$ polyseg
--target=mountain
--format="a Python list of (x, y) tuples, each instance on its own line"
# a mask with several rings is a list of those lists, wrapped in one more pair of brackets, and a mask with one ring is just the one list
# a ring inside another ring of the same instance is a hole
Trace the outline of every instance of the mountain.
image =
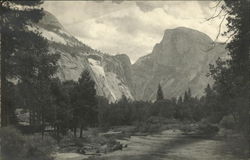
[(77, 81), (83, 70), (88, 69), (91, 75), (96, 84), (97, 95), (106, 97), (110, 102), (114, 102), (120, 99), (124, 94), (128, 99), (135, 100), (154, 100), (156, 96), (157, 84), (161, 84), (165, 97), (169, 98), (182, 95), (189, 87), (195, 97), (204, 95), (204, 88), (209, 84), (213, 83), (212, 77), (207, 77), (209, 70), (209, 64), (213, 64), (218, 57), (226, 57), (226, 53), (225, 44), (215, 43), (204, 33), (191, 29), (183, 27), (165, 30), (162, 41), (155, 45), (151, 53), (138, 59), (134, 64), (131, 64), (129, 57), (125, 54), (115, 55), (114, 56), (100, 52), (81, 42), (69, 33), (51, 13), (45, 11), (45, 15), (37, 26), (42, 35), (49, 41), (51, 53), (58, 53), (62, 56), (58, 62), (59, 67), (57, 75), (62, 81), (71, 80)]
[(162, 40), (154, 46), (152, 53), (138, 59), (132, 66), (132, 79), (133, 83), (132, 92), (136, 100), (154, 100), (156, 96), (156, 92), (158, 84), (161, 84), (165, 97), (169, 98), (179, 96), (183, 94), (189, 87), (191, 90), (193, 95), (198, 97), (204, 95), (204, 89), (208, 83), (213, 83), (213, 80), (206, 75), (209, 73), (209, 64), (214, 64), (218, 57), (226, 57), (226, 53), (225, 44), (215, 43), (204, 33), (191, 29), (183, 27), (165, 30), (165, 32)]
[(92, 77), (96, 84), (96, 88), (98, 96), (103, 96), (107, 98), (110, 102), (114, 102), (120, 99), (124, 95), (129, 99), (134, 99), (129, 89), (132, 85), (131, 74), (131, 63), (129, 58), (126, 54), (112, 56), (93, 49), (85, 44), (84, 44), (78, 40), (68, 32), (65, 29), (56, 18), (50, 13), (45, 11), (45, 15), (36, 26), (41, 33), (42, 36), (46, 38), (49, 42), (50, 48), (50, 53), (59, 53), (61, 56), (58, 62), (59, 67), (57, 75), (62, 81), (71, 80), (77, 81), (81, 74), (83, 70), (88, 69)]

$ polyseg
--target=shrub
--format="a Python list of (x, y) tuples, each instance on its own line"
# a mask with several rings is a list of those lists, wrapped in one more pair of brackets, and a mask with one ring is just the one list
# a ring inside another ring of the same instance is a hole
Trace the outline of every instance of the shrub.
[(43, 138), (39, 135), (32, 135), (34, 136), (30, 136), (26, 137), (26, 144), (27, 152), (26, 156), (31, 158), (32, 160), (35, 156), (36, 158), (36, 160), (49, 160), (53, 158), (50, 158), (51, 153), (52, 153), (54, 148), (55, 148), (56, 143), (55, 139), (51, 138), (52, 137), (47, 136)]
[(2, 154), (3, 159), (12, 160), (53, 160), (50, 156), (53, 147), (52, 144), (54, 141), (53, 139), (49, 138), (42, 140), (42, 138), (37, 136), (25, 136), (20, 133), (17, 129), (10, 127), (4, 127), (6, 128), (1, 128), (0, 133), (1, 144)]
[(224, 116), (220, 122), (221, 123), (219, 123), (222, 128), (229, 129), (234, 129), (235, 127), (235, 123), (234, 119), (232, 115), (227, 115), (229, 116)]
[(216, 135), (218, 133), (219, 129), (217, 126), (209, 123), (201, 123), (198, 127), (198, 133), (202, 135), (210, 137)]
[(3, 128), (0, 130), (1, 148), (1, 152), (3, 157), (7, 159), (11, 159), (15, 160), (21, 159), (23, 156), (24, 158), (24, 149), (25, 143), (24, 145), (25, 139), (18, 130), (17, 130), (13, 128), (5, 127), (7, 128)]
[(162, 126), (162, 118), (158, 117), (151, 117), (146, 120), (147, 121), (141, 122), (137, 122), (135, 131), (143, 133), (155, 133), (160, 131)]
[(206, 119), (208, 120), (207, 121), (210, 123), (219, 123), (221, 120), (223, 116), (221, 113), (214, 113)]

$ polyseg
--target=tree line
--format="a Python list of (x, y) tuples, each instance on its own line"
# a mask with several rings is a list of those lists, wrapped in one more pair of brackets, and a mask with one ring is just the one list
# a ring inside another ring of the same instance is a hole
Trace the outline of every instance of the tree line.
[(159, 84), (158, 88), (155, 102), (149, 101), (132, 101), (123, 96), (118, 102), (109, 104), (108, 101), (103, 98), (99, 99), (99, 112), (98, 117), (99, 121), (99, 125), (103, 126), (126, 125), (131, 125), (137, 122), (141, 122), (145, 121), (151, 117), (160, 117), (168, 119), (176, 119), (182, 121), (198, 122), (205, 118), (209, 119), (213, 123), (218, 123), (222, 119), (225, 114), (222, 114), (223, 110), (219, 108), (218, 104), (214, 101), (213, 96), (214, 96), (213, 91), (209, 84), (208, 84), (205, 90), (205, 95), (199, 98), (191, 95), (191, 88), (184, 92), (183, 96), (175, 97), (170, 99), (164, 98), (164, 94)]

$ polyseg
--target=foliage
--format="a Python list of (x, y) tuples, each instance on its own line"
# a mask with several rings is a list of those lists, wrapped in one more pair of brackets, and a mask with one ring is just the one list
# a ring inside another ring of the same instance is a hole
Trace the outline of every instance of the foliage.
[(13, 128), (9, 127), (3, 127), (5, 128), (1, 128), (0, 132), (1, 144), (1, 155), (3, 159), (20, 160), (35, 160), (33, 159), (40, 160), (52, 160), (52, 157), (50, 157), (54, 143), (53, 139), (47, 138), (46, 140), (42, 140), (41, 137), (34, 136), (30, 137), (25, 136), (23, 135), (17, 130)]
[(200, 134), (208, 136), (213, 136), (217, 134), (219, 130), (219, 128), (217, 126), (209, 124), (205, 124), (207, 125), (201, 125), (200, 128), (199, 126)]
[(158, 133), (156, 132), (160, 131), (161, 127), (161, 124), (159, 123), (152, 123), (149, 121), (145, 121), (147, 122), (138, 122), (136, 125), (136, 129), (135, 131), (143, 133)]
[(159, 100), (155, 102), (152, 106), (150, 110), (151, 114), (154, 116), (159, 116), (169, 118), (173, 118), (175, 110), (176, 105), (169, 100)]
[(236, 126), (235, 121), (232, 115), (227, 115), (229, 116), (224, 116), (220, 122), (220, 124), (219, 122), (220, 126), (226, 129), (235, 129), (235, 124)]
[(156, 101), (163, 100), (164, 98), (164, 96), (162, 88), (160, 84), (158, 86), (157, 94)]
[(96, 96), (95, 83), (92, 78), (88, 70), (84, 70), (80, 78), (79, 79), (77, 84), (73, 89), (70, 95), (70, 100), (73, 111), (73, 123), (75, 124), (74, 128), (79, 127), (81, 128), (80, 136), (81, 138), (83, 126), (84, 127), (93, 126), (97, 124), (98, 115), (97, 112), (97, 101)]
[[(57, 61), (60, 55), (54, 54), (49, 54), (48, 45), (48, 41), (42, 37), (40, 33), (34, 26), (42, 17), (44, 13), (41, 7), (42, 1), (38, 0), (34, 1), (5, 1), (1, 2), (1, 52), (1, 87), (1, 103), (2, 113), (1, 120), (2, 126), (10, 125), (10, 119), (11, 111), (8, 109), (14, 106), (9, 107), (8, 101), (16, 99), (9, 92), (10, 87), (7, 87), (7, 83), (14, 83), (9, 79), (16, 80), (19, 85), (22, 97), (20, 103), (18, 103), (21, 107), (25, 107), (32, 112), (31, 115), (38, 115), (33, 120), (37, 123), (45, 124), (44, 119), (46, 107), (49, 107), (49, 82), (56, 72), (57, 68)], [(29, 27), (35, 28), (32, 32)], [(21, 4), (21, 8), (17, 6)]]
[(149, 120), (149, 117), (156, 117), (169, 119), (176, 118), (174, 119), (193, 121), (200, 121), (203, 116), (205, 111), (205, 107), (204, 102), (205, 96), (201, 99), (196, 98), (191, 96), (191, 92), (190, 90), (186, 92), (184, 100), (183, 101), (181, 96), (177, 101), (175, 97), (170, 100), (166, 99), (160, 100), (154, 102), (134, 101), (129, 101), (124, 95), (118, 102), (109, 104), (107, 100), (103, 97), (99, 97), (98, 117), (99, 125), (103, 127), (122, 125), (140, 124), (140, 122), (145, 122)]
[(53, 81), (51, 86), (52, 98), (52, 106), (50, 112), (48, 112), (48, 120), (50, 124), (54, 127), (55, 135), (58, 141), (59, 139), (61, 134), (65, 135), (66, 134), (68, 129), (70, 128), (73, 117), (72, 113), (73, 113), (70, 100), (70, 94), (75, 86), (76, 86), (76, 82), (70, 81), (61, 82), (58, 79)]
[(218, 133), (219, 129), (216, 125), (209, 123), (205, 121), (201, 121), (199, 124), (198, 129), (198, 133), (204, 136), (208, 136), (209, 137), (216, 135)]
[(220, 103), (224, 115), (232, 114), (235, 119), (238, 128), (245, 137), (247, 137), (250, 146), (250, 97), (250, 81), (249, 77), (250, 73), (250, 58), (249, 54), (250, 50), (249, 46), (250, 40), (250, 34), (249, 36), (250, 28), (250, 2), (245, 0), (234, 1), (224, 0), (225, 4), (222, 8), (227, 15), (227, 23), (228, 31), (224, 34), (232, 37), (230, 42), (226, 45), (229, 53), (230, 59), (224, 61), (220, 59), (217, 62), (216, 66), (211, 66), (211, 74), (215, 80), (214, 89), (216, 91), (216, 95), (217, 103)]

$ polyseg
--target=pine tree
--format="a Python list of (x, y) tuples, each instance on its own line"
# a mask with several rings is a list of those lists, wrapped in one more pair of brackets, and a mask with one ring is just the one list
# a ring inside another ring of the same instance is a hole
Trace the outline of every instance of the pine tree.
[(75, 125), (74, 132), (76, 131), (76, 127), (80, 127), (80, 137), (82, 137), (82, 132), (84, 128), (85, 127), (92, 126), (97, 123), (98, 118), (97, 109), (97, 101), (96, 96), (95, 83), (92, 78), (88, 70), (84, 70), (79, 79), (78, 82), (71, 95), (71, 99), (72, 105), (74, 109), (73, 117)]
[[(36, 93), (30, 97), (26, 97), (26, 107), (31, 105), (29, 101), (36, 95), (39, 96), (39, 102), (39, 106), (42, 107), (46, 106), (46, 103), (44, 94), (48, 94), (48, 82), (53, 76), (57, 69), (56, 62), (59, 57), (55, 55), (48, 54), (48, 41), (41, 37), (39, 32), (37, 30), (33, 31), (29, 31), (28, 27), (34, 26), (43, 16), (43, 11), (39, 7), (43, 2), (39, 0), (33, 1), (1, 1), (0, 11), (1, 13), (1, 126), (7, 126), (9, 123), (9, 117), (10, 113), (7, 100), (12, 95), (7, 95), (8, 91), (7, 84), (9, 79), (17, 79), (21, 83), (26, 84), (27, 88), (34, 89)], [(20, 7), (15, 7), (18, 5)]]
[(70, 129), (71, 127), (70, 123), (72, 120), (72, 109), (70, 103), (70, 93), (74, 86), (75, 86), (75, 82), (73, 81), (66, 81), (62, 83), (59, 79), (54, 79), (51, 85), (51, 92), (52, 92), (51, 96), (52, 100), (52, 104), (49, 112), (47, 112), (48, 118), (49, 119), (47, 119), (50, 124), (50, 125), (54, 127), (54, 131), (57, 139), (58, 141), (60, 138), (60, 133), (62, 134), (66, 134), (67, 129)]
[(248, 139), (250, 146), (250, 46), (249, 48), (250, 40), (250, 1), (245, 0), (241, 0), (235, 1), (225, 0), (225, 6), (222, 7), (227, 14), (227, 24), (228, 30), (224, 35), (232, 35), (232, 40), (227, 44), (227, 48), (229, 52), (230, 59), (226, 61), (219, 59), (217, 62), (217, 66), (211, 68), (211, 72), (215, 80), (214, 87), (218, 96), (217, 99), (228, 113), (232, 114), (236, 114), (236, 121), (240, 130), (241, 130)]
[(186, 103), (190, 101), (192, 97), (191, 90), (189, 87), (187, 91), (185, 91), (184, 96), (183, 102), (184, 101)]
[(164, 96), (161, 85), (159, 83), (157, 93), (156, 101), (163, 100), (164, 98)]
[(182, 105), (183, 101), (182, 95), (181, 97), (180, 95), (177, 101), (177, 105)]
[[(249, 144), (250, 142), (250, 84), (250, 46), (249, 48), (250, 40), (250, 1), (241, 0), (239, 1), (225, 1), (227, 6), (229, 15), (228, 20), (228, 24), (229, 32), (236, 32), (232, 40), (227, 46), (230, 55), (232, 59), (228, 61), (229, 68), (229, 72), (233, 75), (231, 83), (232, 87), (231, 88), (231, 94), (234, 99), (236, 103), (234, 111), (238, 113), (239, 117), (239, 126), (245, 134), (249, 136)], [(227, 77), (230, 78), (232, 77)]]
[[(208, 116), (215, 115), (216, 113), (216, 108), (215, 103), (216, 99), (215, 94), (211, 87), (210, 88), (210, 84), (209, 83), (205, 89), (205, 101), (204, 108), (205, 106), (204, 111), (203, 109), (205, 115)], [(217, 107), (218, 109), (218, 106)]]
[(117, 108), (121, 109), (120, 110), (121, 115), (120, 116), (121, 120), (120, 121), (122, 122), (119, 122), (123, 125), (127, 125), (130, 124), (131, 120), (131, 110), (129, 101), (125, 95), (122, 95), (121, 99), (119, 100), (117, 104), (118, 106)]
[(211, 87), (209, 83), (205, 89), (205, 92), (206, 96), (212, 95), (212, 91), (213, 92)]

